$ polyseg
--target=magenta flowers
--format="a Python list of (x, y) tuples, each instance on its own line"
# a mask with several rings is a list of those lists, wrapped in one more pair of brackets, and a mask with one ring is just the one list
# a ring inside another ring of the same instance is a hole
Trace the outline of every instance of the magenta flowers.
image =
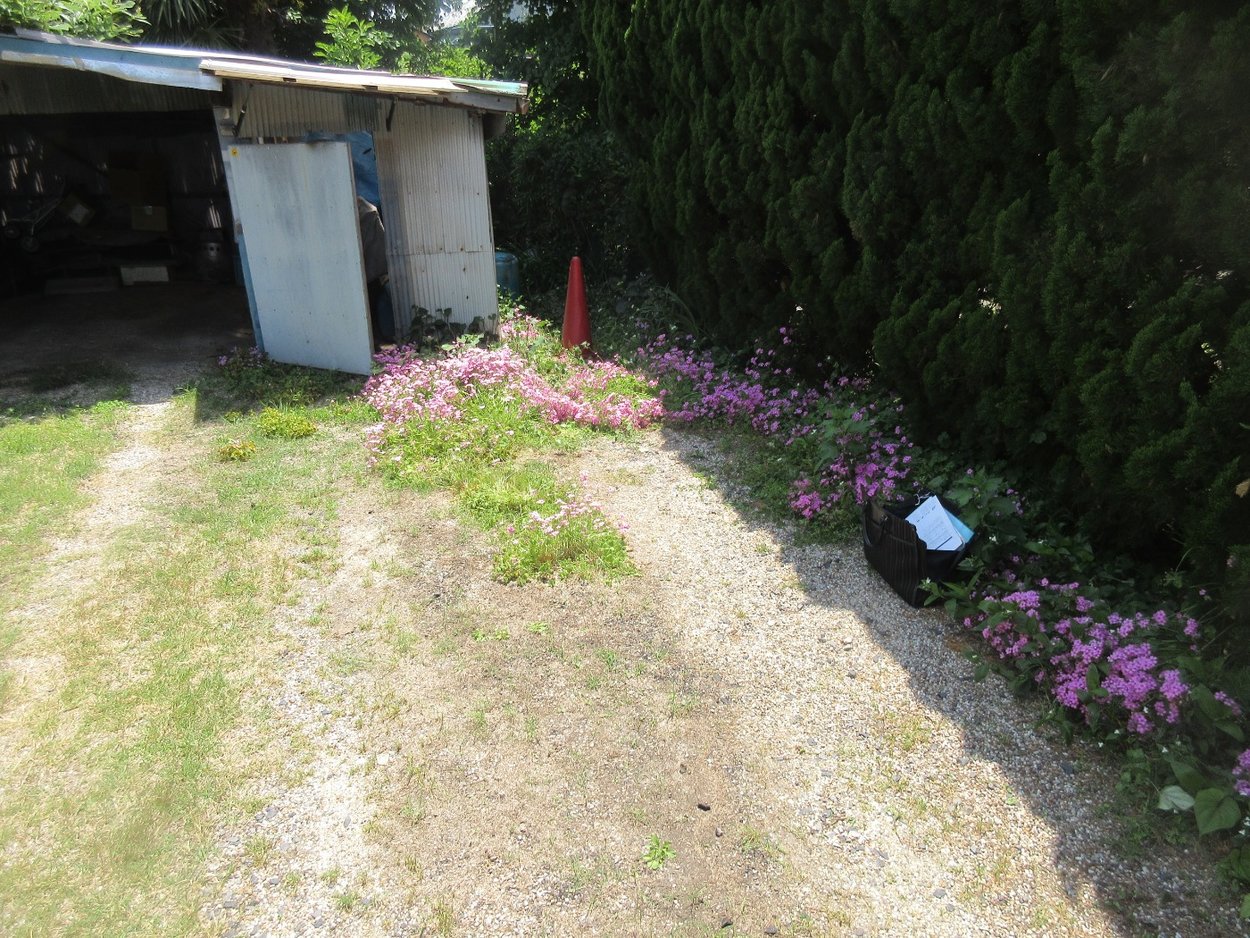
[[(660, 418), (663, 408), (659, 399), (648, 394), (647, 382), (615, 363), (568, 360), (556, 371), (561, 381), (539, 371), (528, 357), (506, 345), (495, 348), (462, 347), (452, 354), (434, 358), (424, 358), (406, 346), (377, 356), (383, 370), (368, 381), (363, 392), (365, 399), (378, 410), (381, 420), (366, 433), (373, 464), (382, 458), (389, 445), (405, 435), (413, 424), (452, 424), (463, 420), (470, 409), (505, 407), (515, 411), (517, 419), (536, 418), (549, 424), (571, 423), (612, 429), (645, 427)], [(526, 340), (537, 336), (538, 322), (523, 316), (504, 323), (504, 338)]]
[[(789, 506), (804, 519), (815, 520), (833, 510), (861, 504), (874, 497), (889, 498), (901, 489), (910, 475), (913, 445), (897, 422), (902, 409), (899, 405), (881, 405), (873, 398), (868, 380), (843, 377), (826, 382), (821, 389), (800, 386), (793, 370), (778, 363), (778, 352), (758, 346), (742, 371), (717, 365), (711, 353), (697, 350), (692, 336), (674, 337), (662, 333), (638, 350), (639, 356), (666, 387), (666, 417), (683, 422), (713, 419), (748, 426), (754, 431), (789, 448), (799, 447), (812, 469), (793, 480)], [(778, 333), (783, 347), (793, 341), (791, 331), (783, 326)]]
[(650, 381), (612, 362), (586, 362), (577, 354), (564, 354), (550, 329), (531, 317), (517, 314), (504, 319), (499, 333), (504, 344), (490, 349), (460, 342), (439, 355), (424, 355), (414, 348), (401, 347), (376, 356), (380, 371), (366, 383), (362, 396), (376, 409), (380, 420), (365, 431), (370, 463), (393, 479), (419, 487), (441, 486), (451, 489), (465, 508), (497, 531), (500, 541), (493, 568), (498, 579), (517, 583), (573, 576), (618, 576), (632, 570), (621, 527), (609, 521), (599, 506), (579, 496), (572, 484), (535, 456), (571, 426), (623, 432), (647, 427), (664, 411)]

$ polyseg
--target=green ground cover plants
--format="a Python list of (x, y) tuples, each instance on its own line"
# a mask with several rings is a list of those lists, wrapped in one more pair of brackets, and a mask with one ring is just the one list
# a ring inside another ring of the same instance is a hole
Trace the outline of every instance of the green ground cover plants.
[(303, 414), (286, 409), (265, 407), (258, 416), (257, 423), (262, 433), (268, 436), (289, 439), (298, 439), (312, 435), (317, 429), (316, 424)]
[(661, 406), (648, 381), (614, 363), (587, 360), (575, 351), (565, 352), (550, 326), (515, 309), (504, 311), (500, 346), (486, 349), (473, 342), (459, 342), (430, 357), (404, 346), (378, 356), (380, 371), (365, 387), (364, 397), (382, 419), (367, 432), (370, 460), (389, 480), (410, 486), (447, 488), (478, 523), (499, 532), (500, 546), (493, 565), (498, 578), (517, 583), (574, 576), (619, 576), (632, 570), (621, 529), (606, 518), (597, 506), (581, 497), (573, 480), (563, 479), (539, 456), (545, 451), (573, 446), (588, 432), (629, 433), (647, 426), (660, 415)]
[(272, 360), (259, 349), (237, 347), (217, 359), (218, 369), (197, 382), (197, 415), (202, 418), (224, 416), (230, 419), (252, 410), (275, 411), (263, 418), (279, 424), (283, 418), (294, 420), (301, 416), (310, 421), (317, 419), (311, 415), (317, 404), (338, 411), (350, 406), (349, 399), (360, 387), (360, 379), (343, 373), (283, 364)]

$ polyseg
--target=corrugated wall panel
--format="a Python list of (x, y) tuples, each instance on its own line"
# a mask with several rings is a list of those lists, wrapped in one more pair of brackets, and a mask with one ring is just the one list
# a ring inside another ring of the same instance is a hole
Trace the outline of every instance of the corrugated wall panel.
[(233, 90), (232, 118), (236, 124), (240, 119), (240, 108), (246, 108), (240, 132), (242, 138), (301, 137), (312, 132), (341, 133), (375, 130), (385, 119), (379, 120), (379, 109), (390, 104), (368, 96), (294, 88), (236, 84)]
[(22, 65), (6, 64), (0, 67), (0, 113), (11, 115), (165, 111), (187, 111), (211, 108), (211, 96), (209, 92), (127, 81), (106, 76), (71, 70)]
[(403, 103), (397, 105), (390, 132), (375, 132), (383, 213), (387, 228), (393, 299), (403, 327), (410, 325), (412, 306), (454, 309), (454, 320), (467, 323), (475, 316), (488, 316), (496, 311), (494, 258), (481, 117), (464, 110)]
[(495, 268), (493, 253), (469, 252), (460, 255), (440, 254), (412, 255), (399, 259), (391, 258), (391, 294), (402, 332), (411, 327), (414, 307), (424, 307), (432, 316), (439, 308), (452, 308), (452, 321), (468, 323), (476, 316), (488, 317), (496, 311)]
[(245, 262), (265, 350), (279, 361), (368, 374), (371, 348), (367, 297), (349, 148), (346, 143), (230, 146), (227, 157), (246, 251)]

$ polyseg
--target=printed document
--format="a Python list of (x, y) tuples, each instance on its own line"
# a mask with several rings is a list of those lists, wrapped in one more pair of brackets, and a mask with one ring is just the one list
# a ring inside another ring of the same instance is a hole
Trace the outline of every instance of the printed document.
[(966, 541), (956, 526), (957, 522), (965, 531), (969, 530), (949, 514), (936, 496), (930, 496), (918, 505), (905, 519), (916, 529), (918, 535), (930, 550), (958, 550)]

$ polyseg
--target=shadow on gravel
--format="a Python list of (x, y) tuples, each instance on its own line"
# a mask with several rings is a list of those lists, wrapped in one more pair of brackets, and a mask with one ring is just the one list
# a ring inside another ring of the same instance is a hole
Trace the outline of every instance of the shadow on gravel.
[[(1216, 876), (1214, 852), (1192, 841), (1177, 846), (1162, 841), (1137, 822), (1135, 806), (1116, 792), (1120, 764), (1083, 741), (1065, 744), (1055, 731), (1039, 725), (1041, 703), (1015, 697), (997, 675), (977, 683), (965, 651), (972, 647), (969, 636), (938, 609), (912, 609), (867, 564), (858, 538), (835, 546), (796, 542), (796, 523), (768, 517), (764, 506), (742, 483), (733, 458), (714, 434), (665, 429), (663, 446), (715, 485), (749, 529), (776, 538), (784, 564), (793, 570), (808, 602), (824, 609), (850, 611), (860, 619), (876, 646), (909, 673), (911, 693), (919, 704), (951, 721), (962, 730), (963, 746), (959, 764), (996, 764), (1007, 777), (1017, 797), (1052, 830), (1057, 841), (1052, 860), (1069, 898), (1091, 890), (1120, 935), (1228, 936), (1250, 934), (1235, 912), (1240, 898)], [(855, 676), (839, 658), (842, 648), (830, 638), (828, 668), (846, 678)], [(986, 894), (1002, 889), (1005, 904), (1007, 887), (985, 884)]]

